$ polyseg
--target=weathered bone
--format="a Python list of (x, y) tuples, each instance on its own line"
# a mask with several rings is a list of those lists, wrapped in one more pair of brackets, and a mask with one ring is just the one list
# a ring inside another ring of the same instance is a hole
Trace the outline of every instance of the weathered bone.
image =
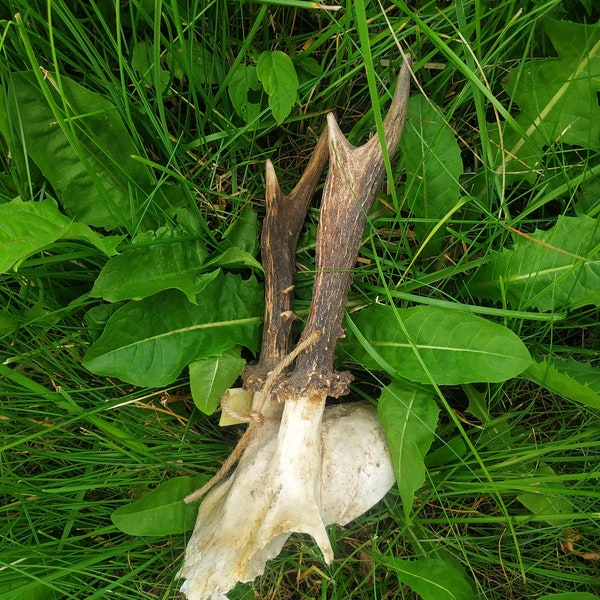
[[(364, 513), (381, 499), (394, 483), (394, 474), (383, 431), (373, 406), (361, 402), (327, 407), (321, 426), (321, 477), (316, 492), (321, 498), (321, 516), (310, 515), (310, 520), (304, 512), (308, 502), (296, 493), (292, 504), (291, 493), (284, 492), (284, 488), (298, 489), (298, 475), (280, 461), (279, 466), (283, 468), (279, 478), (271, 477), (273, 457), (277, 455), (278, 423), (265, 424), (249, 443), (233, 475), (208, 493), (200, 507), (194, 531), (189, 541), (184, 566), (179, 574), (186, 579), (181, 589), (190, 600), (220, 600), (238, 582), (250, 582), (263, 573), (268, 560), (277, 556), (292, 531), (318, 533), (322, 548), (329, 548), (328, 559), (333, 558), (328, 539), (321, 539), (321, 521), (325, 526), (335, 524), (344, 525)], [(280, 499), (277, 512), (272, 514), (270, 501)], [(314, 528), (315, 519), (319, 524), (317, 532)]]
[[(341, 323), (366, 217), (385, 172), (379, 139), (375, 137), (362, 147), (353, 148), (344, 137), (331, 114), (328, 123), (330, 169), (325, 185), (317, 242), (317, 271), (310, 314), (297, 348), (298, 358), (286, 380), (275, 377), (286, 364), (291, 327), (286, 317), (291, 309), (294, 255), (301, 222), (309, 202), (303, 194), (292, 209), (276, 183), (270, 164), (267, 168), (267, 211), (262, 242), (266, 284), (265, 330), (260, 363), (246, 375), (249, 385), (254, 388), (253, 413), (262, 415), (251, 423), (242, 440), (236, 472), (209, 492), (200, 507), (196, 526), (189, 542), (181, 574), (186, 580), (181, 588), (190, 600), (218, 600), (239, 581), (250, 581), (263, 572), (267, 561), (278, 554), (291, 532), (309, 533), (316, 541), (328, 563), (334, 555), (324, 526), (333, 523), (345, 524), (378, 502), (393, 483), (393, 472), (383, 433), (373, 408), (361, 404), (325, 408), (326, 397), (346, 394), (350, 377), (333, 371), (333, 357), (338, 338), (343, 334)], [(392, 157), (399, 141), (407, 107), (410, 72), (409, 62), (405, 60), (384, 128), (388, 154)], [(318, 144), (310, 175), (302, 177), (311, 194), (325, 161)]]

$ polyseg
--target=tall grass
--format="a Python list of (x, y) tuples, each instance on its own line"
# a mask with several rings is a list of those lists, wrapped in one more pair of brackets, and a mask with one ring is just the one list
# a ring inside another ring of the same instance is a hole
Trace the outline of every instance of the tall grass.
[[(498, 149), (491, 132), (495, 123), (513, 122), (518, 110), (501, 84), (510, 67), (555, 54), (540, 25), (549, 18), (595, 23), (600, 15), (592, 3), (553, 0), (549, 2), (453, 2), (347, 1), (340, 11), (308, 10), (296, 2), (231, 2), (223, 0), (84, 2), (17, 0), (0, 2), (2, 107), (14, 72), (32, 70), (58, 83), (66, 76), (111, 101), (137, 146), (139, 161), (152, 165), (158, 184), (177, 185), (185, 208), (202, 219), (207, 245), (214, 248), (247, 203), (262, 214), (264, 193), (263, 164), (268, 157), (275, 161), (284, 190), (293, 187), (328, 112), (334, 110), (351, 142), (358, 144), (378, 128), (403, 51), (414, 56), (415, 92), (438, 104), (459, 142), (466, 173), (460, 184), (470, 206), (444, 223), (451, 235), (433, 257), (422, 253), (413, 233), (419, 222), (403, 203), (403, 156), (388, 164), (392, 181), (380, 195), (371, 214), (350, 297), (351, 309), (375, 298), (392, 299), (397, 305), (452, 303), (507, 324), (535, 351), (597, 362), (599, 345), (598, 312), (593, 308), (541, 313), (481, 302), (463, 282), (492, 251), (504, 247), (514, 228), (527, 232), (550, 227), (559, 215), (571, 215), (579, 191), (571, 181), (598, 166), (598, 153), (558, 144), (547, 153), (539, 172), (526, 182), (507, 182), (505, 174), (488, 167)], [(186, 534), (162, 539), (129, 537), (112, 525), (111, 513), (173, 476), (215, 472), (239, 434), (218, 428), (216, 419), (194, 409), (185, 375), (167, 389), (143, 389), (88, 373), (80, 362), (98, 330), (85, 321), (86, 311), (99, 303), (87, 295), (106, 257), (87, 245), (61, 240), (0, 278), (0, 422), (2, 427), (0, 475), (0, 596), (10, 598), (178, 598), (176, 575), (182, 562)], [(552, 592), (597, 591), (600, 547), (600, 424), (597, 412), (518, 378), (505, 383), (441, 389), (444, 414), (428, 464), (427, 482), (418, 492), (409, 523), (393, 489), (381, 504), (347, 527), (329, 529), (337, 561), (326, 567), (309, 538), (296, 537), (255, 583), (237, 586), (230, 598), (417, 598), (394, 574), (377, 563), (376, 555), (404, 558), (444, 555), (462, 565), (481, 599), (536, 598)], [(235, 66), (253, 61), (261, 51), (277, 49), (290, 55), (298, 69), (308, 57), (317, 62), (319, 72), (302, 71), (298, 105), (281, 126), (274, 124), (265, 105), (258, 121), (247, 123), (237, 117), (227, 88)], [(0, 202), (43, 199), (55, 193), (26, 153), (0, 137)], [(310, 212), (298, 255), (298, 313), (308, 308), (314, 263), (315, 205)], [(543, 464), (551, 469), (535, 482), (568, 513), (527, 511), (518, 495), (531, 491), (531, 476)], [(220, 75), (208, 85), (193, 78), (192, 43), (208, 48)], [(129, 229), (122, 229), (126, 242), (142, 230), (149, 214), (157, 225), (173, 220), (152, 198)], [(376, 397), (383, 376), (357, 368), (353, 396)], [(143, 76), (132, 66), (135, 47), (146, 46), (150, 67)]]

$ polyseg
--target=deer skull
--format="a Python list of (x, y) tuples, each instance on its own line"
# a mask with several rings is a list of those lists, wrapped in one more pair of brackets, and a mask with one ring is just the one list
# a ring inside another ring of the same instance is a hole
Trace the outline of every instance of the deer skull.
[[(190, 600), (220, 600), (238, 582), (251, 581), (263, 572), (267, 561), (277, 555), (292, 532), (308, 533), (314, 538), (328, 564), (334, 557), (325, 527), (333, 523), (346, 524), (376, 504), (394, 483), (394, 475), (382, 428), (372, 407), (362, 403), (326, 407), (326, 398), (345, 395), (352, 376), (332, 369), (337, 340), (344, 334), (341, 324), (367, 214), (383, 178), (384, 163), (380, 140), (376, 135), (361, 148), (350, 145), (331, 114), (301, 181), (288, 197), (281, 192), (271, 164), (267, 163), (266, 213), (261, 244), (265, 270), (266, 306), (262, 348), (259, 363), (245, 372), (245, 386), (255, 390), (250, 424), (228, 463), (238, 462), (233, 474), (213, 487), (202, 501), (180, 576), (186, 579), (181, 589)], [(296, 245), (307, 208), (328, 158), (331, 164), (324, 188), (316, 251), (316, 275), (310, 313), (299, 343), (291, 353), (292, 299)], [(406, 115), (410, 78), (410, 62), (405, 59), (384, 127), (388, 155), (392, 156), (398, 145)]]

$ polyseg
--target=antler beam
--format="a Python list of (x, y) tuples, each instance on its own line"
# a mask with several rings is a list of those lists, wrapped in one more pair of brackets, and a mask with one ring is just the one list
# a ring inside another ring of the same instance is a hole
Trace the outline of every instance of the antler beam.
[[(301, 341), (319, 333), (318, 341), (301, 354), (291, 380), (285, 384), (290, 394), (296, 389), (309, 385), (323, 388), (331, 397), (345, 395), (350, 378), (347, 373), (333, 374), (333, 360), (337, 341), (343, 334), (341, 324), (367, 216), (383, 178), (385, 167), (380, 140), (376, 134), (362, 147), (353, 147), (341, 132), (333, 114), (328, 114), (330, 154), (330, 169), (325, 183), (317, 238), (316, 261), (316, 277), (310, 313)], [(410, 81), (410, 61), (404, 60), (391, 105), (384, 122), (384, 131), (388, 154), (391, 158), (396, 151), (402, 132), (407, 110)]]
[(266, 162), (266, 210), (261, 239), (261, 253), (265, 275), (265, 319), (260, 359), (259, 363), (246, 369), (245, 376), (245, 386), (254, 389), (260, 389), (267, 375), (289, 353), (293, 320), (292, 305), (295, 276), (295, 259), (297, 243), (307, 210), (323, 170), (329, 158), (328, 141), (328, 130), (324, 129), (319, 139), (303, 175), (293, 191), (287, 196), (282, 193), (271, 161)]

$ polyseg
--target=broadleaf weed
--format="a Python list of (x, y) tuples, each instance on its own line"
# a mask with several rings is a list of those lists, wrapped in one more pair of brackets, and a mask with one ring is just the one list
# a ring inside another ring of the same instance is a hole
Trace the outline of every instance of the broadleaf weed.
[[(413, 56), (414, 92), (452, 150), (452, 200), (432, 214), (414, 204), (428, 192), (428, 165), (411, 166), (421, 157), (445, 157), (430, 123), (417, 123), (401, 154), (386, 164), (389, 180), (371, 212), (348, 306), (349, 340), (340, 355), (356, 376), (352, 396), (376, 400), (383, 388), (388, 398), (411, 379), (375, 334), (369, 340), (354, 323), (378, 302), (392, 306), (388, 327), (417, 305), (432, 337), (456, 352), (457, 340), (435, 326), (448, 314), (454, 324), (485, 318), (519, 347), (520, 371), (495, 380), (479, 362), (476, 381), (454, 364), (452, 382), (437, 376), (421, 339), (403, 341), (418, 368), (418, 390), (426, 406), (429, 431), (412, 468), (415, 477), (352, 525), (329, 530), (337, 560), (327, 568), (309, 540), (295, 539), (255, 583), (237, 586), (230, 598), (416, 598), (419, 591), (398, 569), (437, 565), (461, 582), (462, 595), (495, 600), (597, 590), (600, 504), (599, 349), (600, 251), (598, 245), (600, 163), (593, 114), (597, 113), (599, 12), (592, 2), (346, 2), (339, 11), (310, 10), (304, 1), (242, 3), (224, 0), (120, 3), (10, 0), (1, 4), (0, 197), (0, 341), (1, 507), (0, 596), (8, 598), (173, 598), (187, 534), (132, 538), (115, 527), (110, 516), (167, 480), (213, 474), (237, 436), (194, 407), (186, 364), (235, 352), (235, 368), (254, 357), (259, 304), (261, 270), (257, 258), (257, 222), (263, 213), (265, 158), (274, 160), (284, 189), (292, 188), (329, 111), (334, 110), (353, 144), (377, 132), (403, 52)], [(232, 300), (213, 294), (214, 325), (221, 302), (235, 313), (234, 296), (248, 309), (248, 319), (224, 346), (218, 335), (166, 377), (155, 377), (162, 387), (144, 387), (144, 372), (128, 380), (128, 357), (116, 372), (93, 373), (85, 368), (103, 332), (119, 332), (121, 347), (131, 347), (138, 328), (149, 338), (173, 305), (188, 317), (198, 311), (199, 296), (219, 277)], [(274, 115), (253, 70), (262, 56), (281, 56), (294, 70), (294, 97)], [(304, 317), (311, 297), (318, 204), (314, 203), (299, 248), (296, 312)], [(143, 261), (151, 274), (137, 292), (127, 285), (128, 255)], [(178, 282), (174, 260), (184, 260), (187, 275)], [(200, 248), (196, 273), (189, 249)], [(27, 213), (12, 210), (25, 203), (38, 207)], [(129, 315), (128, 328), (119, 326), (119, 315)]]

